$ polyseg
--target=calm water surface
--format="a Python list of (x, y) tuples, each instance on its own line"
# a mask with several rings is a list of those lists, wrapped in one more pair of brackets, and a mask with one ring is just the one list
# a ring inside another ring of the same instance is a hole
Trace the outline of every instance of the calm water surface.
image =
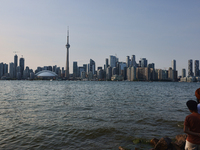
[(133, 145), (133, 140), (138, 138), (145, 140), (149, 140), (154, 137), (159, 138), (166, 136), (173, 138), (178, 134), (183, 134), (183, 124), (185, 116), (189, 114), (185, 104), (188, 99), (195, 99), (194, 91), (200, 87), (200, 83), (183, 83), (161, 82), (118, 82), (62, 81), (0, 81), (0, 149), (64, 149), (96, 150), (109, 149), (117, 150), (120, 145), (134, 150), (134, 146), (144, 149), (148, 149), (149, 145), (142, 144), (138, 145)]

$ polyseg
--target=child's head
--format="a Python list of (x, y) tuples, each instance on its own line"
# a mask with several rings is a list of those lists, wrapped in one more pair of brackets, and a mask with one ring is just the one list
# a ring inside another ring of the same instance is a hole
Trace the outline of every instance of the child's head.
[(197, 100), (199, 104), (200, 98), (200, 88), (199, 88), (195, 91), (195, 95), (197, 99)]
[(188, 100), (186, 104), (188, 108), (191, 112), (196, 112), (197, 110), (197, 102), (193, 100)]

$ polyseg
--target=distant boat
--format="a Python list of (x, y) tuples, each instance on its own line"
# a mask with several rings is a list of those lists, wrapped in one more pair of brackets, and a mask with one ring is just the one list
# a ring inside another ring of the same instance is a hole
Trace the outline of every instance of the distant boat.
[(50, 79), (50, 81), (53, 81), (53, 79)]

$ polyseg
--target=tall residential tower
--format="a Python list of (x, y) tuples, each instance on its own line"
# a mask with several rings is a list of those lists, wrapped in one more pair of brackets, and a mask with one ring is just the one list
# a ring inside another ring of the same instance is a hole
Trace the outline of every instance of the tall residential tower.
[(66, 46), (67, 50), (66, 61), (66, 65), (65, 78), (68, 79), (69, 79), (69, 50), (70, 46), (69, 41), (69, 29), (67, 32), (67, 42)]

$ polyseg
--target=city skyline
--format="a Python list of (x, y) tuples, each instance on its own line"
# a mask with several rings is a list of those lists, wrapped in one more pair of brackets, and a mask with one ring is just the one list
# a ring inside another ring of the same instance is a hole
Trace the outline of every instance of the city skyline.
[(70, 58), (69, 62), (70, 74), (73, 73), (73, 61), (77, 61), (79, 67), (84, 64), (88, 64), (90, 59), (94, 60), (96, 64), (96, 68), (104, 65), (105, 59), (112, 55), (117, 55), (120, 61), (126, 62), (126, 56), (136, 55), (136, 63), (142, 58), (146, 58), (149, 63), (155, 63), (155, 68), (162, 69), (168, 69), (171, 65), (171, 60), (176, 60), (176, 67), (180, 76), (184, 67), (188, 73), (188, 60), (199, 60), (199, 48), (200, 30), (198, 17), (200, 14), (199, 8), (200, 4), (198, 1), (192, 2), (184, 1), (180, 2), (142, 1), (137, 2), (128, 1), (124, 2), (120, 1), (99, 1), (95, 2), (90, 0), (82, 1), (45, 1), (25, 1), (19, 0), (18, 2), (11, 0), (9, 1), (1, 1), (0, 12), (1, 23), (0, 38), (1, 42), (0, 47), (1, 54), (0, 58), (1, 62), (8, 63), (13, 62), (13, 55), (16, 50), (18, 56), (24, 55), (25, 61), (25, 65), (35, 70), (37, 66), (54, 65), (65, 67), (66, 55), (66, 50), (65, 46), (66, 42), (66, 27), (70, 25)]

